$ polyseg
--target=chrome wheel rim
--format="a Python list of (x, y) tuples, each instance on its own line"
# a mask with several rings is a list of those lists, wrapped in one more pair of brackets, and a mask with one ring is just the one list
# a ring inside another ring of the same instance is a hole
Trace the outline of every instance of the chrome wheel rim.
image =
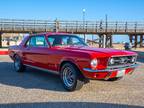
[(19, 70), (20, 68), (20, 60), (17, 58), (16, 57), (14, 64), (16, 70)]
[(75, 76), (73, 72), (70, 67), (66, 67), (65, 69), (64, 67), (63, 74), (63, 78), (64, 84), (68, 87), (72, 87), (74, 85), (75, 81)]

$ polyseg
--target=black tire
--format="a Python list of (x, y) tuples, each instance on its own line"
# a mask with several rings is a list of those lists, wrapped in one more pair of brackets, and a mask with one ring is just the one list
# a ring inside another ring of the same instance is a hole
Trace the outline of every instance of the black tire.
[(16, 72), (24, 72), (25, 68), (25, 67), (22, 62), (20, 57), (17, 55), (15, 55), (14, 60), (14, 68)]
[(124, 77), (114, 77), (116, 78), (111, 78), (106, 81), (117, 81), (123, 78)]
[(80, 72), (79, 71), (73, 64), (69, 63), (65, 63), (62, 67), (60, 72), (60, 76), (62, 81), (62, 83), (64, 87), (67, 91), (72, 91), (79, 90), (83, 87), (84, 83), (84, 81), (80, 79)]

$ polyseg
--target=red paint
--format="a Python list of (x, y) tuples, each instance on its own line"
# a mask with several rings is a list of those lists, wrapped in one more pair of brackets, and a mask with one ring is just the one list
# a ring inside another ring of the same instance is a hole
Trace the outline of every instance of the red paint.
[[(29, 49), (27, 48), (25, 44), (30, 37), (28, 36), (23, 40), (19, 46), (13, 46), (9, 48), (9, 54), (12, 59), (14, 56), (14, 54), (18, 54), (21, 58), (24, 64), (35, 66), (42, 68), (59, 72), (61, 63), (65, 61), (68, 61), (76, 65), (85, 77), (93, 79), (105, 79), (109, 72), (102, 72), (98, 73), (94, 72), (95, 73), (88, 72), (83, 70), (83, 68), (91, 68), (90, 63), (91, 60), (95, 58), (99, 59), (98, 60), (98, 64), (96, 68), (97, 70), (106, 69), (107, 67), (108, 61), (111, 56), (119, 56), (132, 55), (136, 55), (136, 53), (132, 52), (119, 50), (102, 48), (97, 48), (85, 46), (84, 47), (80, 46), (72, 46), (62, 47), (58, 46), (54, 47), (51, 46), (43, 48), (41, 47), (33, 47)], [(57, 36), (63, 35), (67, 35), (69, 34), (61, 33), (45, 33), (43, 34), (36, 34), (38, 35), (42, 35), (46, 37), (46, 40), (48, 43), (50, 45), (47, 39), (48, 36), (51, 35), (59, 35)], [(117, 73), (117, 70), (110, 75), (110, 78), (116, 77)], [(130, 72), (132, 70), (130, 69), (126, 69), (126, 74)], [(37, 35), (33, 35), (31, 36), (35, 36)]]
[(0, 55), (8, 55), (8, 51), (0, 51)]
[(117, 71), (116, 71), (112, 72), (112, 74), (110, 76), (110, 78), (112, 78), (116, 77), (117, 73)]

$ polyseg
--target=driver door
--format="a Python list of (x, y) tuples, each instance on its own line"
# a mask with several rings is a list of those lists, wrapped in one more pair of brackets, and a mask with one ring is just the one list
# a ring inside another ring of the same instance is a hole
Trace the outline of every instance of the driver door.
[(26, 47), (24, 49), (23, 55), (25, 64), (32, 66), (34, 66), (42, 68), (47, 68), (48, 64), (48, 60), (49, 56), (48, 51), (48, 47), (49, 47), (47, 42), (45, 38), (45, 36), (41, 35), (43, 36), (31, 36), (27, 43), (26, 42)]

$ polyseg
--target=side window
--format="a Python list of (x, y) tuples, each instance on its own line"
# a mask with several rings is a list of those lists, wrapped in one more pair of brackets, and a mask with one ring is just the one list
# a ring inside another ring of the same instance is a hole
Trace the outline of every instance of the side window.
[(50, 45), (53, 45), (53, 43), (55, 39), (56, 38), (50, 37), (48, 37), (48, 42), (49, 40)]
[(78, 38), (72, 38), (73, 44), (80, 44), (80, 40), (79, 42)]
[(31, 37), (30, 41), (29, 46), (36, 46), (36, 37)]
[(69, 37), (63, 37), (62, 39), (62, 43), (63, 45), (67, 45), (68, 43)]
[(44, 36), (37, 36), (36, 39), (36, 46), (46, 46), (46, 42)]
[(29, 41), (28, 41), (26, 45), (28, 46), (35, 47), (45, 47), (49, 45), (47, 43), (44, 36), (34, 36), (32, 37), (31, 37)]
[(57, 36), (50, 36), (49, 35), (48, 40), (51, 46), (55, 46), (62, 45), (62, 42), (61, 37)]

